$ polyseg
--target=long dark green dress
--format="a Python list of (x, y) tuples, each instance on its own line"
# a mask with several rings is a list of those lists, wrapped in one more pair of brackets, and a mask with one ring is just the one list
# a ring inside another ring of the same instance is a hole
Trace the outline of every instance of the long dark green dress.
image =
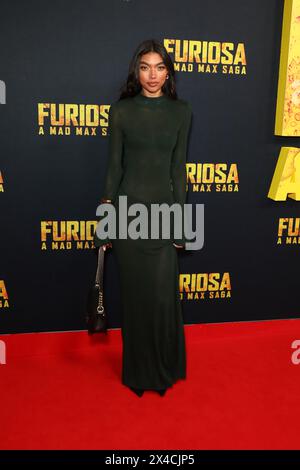
[[(184, 245), (186, 240), (184, 236), (175, 239), (173, 231), (168, 239), (122, 239), (99, 238), (95, 232), (94, 243), (97, 247), (111, 240), (120, 274), (122, 309), (122, 334), (123, 346), (122, 383), (127, 386), (148, 390), (168, 389), (177, 379), (186, 379), (186, 353), (181, 302), (179, 292), (179, 273), (177, 248), (172, 243)], [(188, 137), (192, 114), (191, 108), (188, 102), (180, 99), (174, 100), (165, 95), (153, 98), (140, 94), (123, 99), (112, 104), (109, 112), (109, 153), (103, 198), (111, 199), (118, 214), (119, 206), (118, 195), (127, 195), (127, 205), (137, 202), (142, 202), (150, 209), (150, 203), (179, 203), (183, 206), (186, 201), (186, 158)], [(128, 216), (128, 225), (133, 219), (137, 216)], [(149, 228), (152, 221), (149, 215)]]

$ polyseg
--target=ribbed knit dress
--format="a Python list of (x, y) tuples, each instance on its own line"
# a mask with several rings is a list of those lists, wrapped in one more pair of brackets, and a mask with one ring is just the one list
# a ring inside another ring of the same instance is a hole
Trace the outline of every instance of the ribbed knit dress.
[[(95, 232), (94, 243), (96, 247), (111, 241), (119, 272), (122, 308), (121, 323), (123, 347), (122, 366), (122, 383), (127, 386), (147, 390), (158, 390), (170, 387), (179, 379), (186, 379), (186, 353), (182, 309), (179, 291), (178, 249), (172, 243), (184, 245), (186, 241), (184, 236), (175, 239), (173, 231), (166, 240), (160, 233), (158, 238), (99, 238)], [(159, 97), (148, 97), (140, 93), (132, 97), (127, 97), (111, 104), (109, 112), (109, 151), (106, 170), (103, 198), (112, 200), (117, 213), (120, 209), (118, 196), (127, 195), (127, 207), (135, 203), (142, 203), (149, 209), (148, 226), (149, 234), (151, 225), (151, 204), (168, 204), (179, 203), (182, 207), (186, 200), (186, 162), (188, 138), (192, 115), (191, 105), (186, 101), (181, 99), (173, 100), (165, 94)], [(138, 216), (127, 215), (128, 225)], [(120, 226), (117, 221), (117, 233)]]

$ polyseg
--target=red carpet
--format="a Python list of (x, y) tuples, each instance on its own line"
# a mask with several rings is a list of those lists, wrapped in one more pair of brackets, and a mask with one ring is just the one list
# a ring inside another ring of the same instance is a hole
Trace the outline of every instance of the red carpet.
[(109, 330), (107, 336), (88, 337), (87, 332), (48, 333), (5, 335), (0, 336), (6, 345), (6, 364), (0, 365), (1, 392), (0, 449), (207, 449), (300, 449), (300, 419), (300, 366), (292, 363), (292, 342), (300, 338), (300, 320), (271, 321), (197, 325), (185, 326), (187, 347), (187, 379), (179, 381), (162, 397), (153, 392), (146, 392), (141, 399), (120, 383), (122, 346), (120, 330)]

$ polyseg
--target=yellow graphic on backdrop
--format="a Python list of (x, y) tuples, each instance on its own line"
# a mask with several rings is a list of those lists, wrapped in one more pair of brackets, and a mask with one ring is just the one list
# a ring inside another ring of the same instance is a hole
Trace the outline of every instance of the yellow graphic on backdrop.
[[(275, 124), (275, 135), (286, 136), (300, 136), (300, 0), (285, 0), (283, 15), (279, 72)], [(298, 201), (300, 200), (300, 170), (299, 149), (294, 147), (283, 147), (281, 150), (268, 194), (268, 197), (276, 201), (285, 201), (288, 197)]]

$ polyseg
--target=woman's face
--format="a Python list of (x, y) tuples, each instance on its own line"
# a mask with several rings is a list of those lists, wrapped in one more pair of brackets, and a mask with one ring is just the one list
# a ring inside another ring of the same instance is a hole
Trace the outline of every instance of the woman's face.
[(150, 52), (141, 56), (139, 68), (139, 80), (141, 85), (144, 90), (145, 94), (150, 94), (155, 96), (161, 94), (161, 89), (166, 79), (168, 72), (167, 68), (162, 59), (161, 55), (155, 52)]

